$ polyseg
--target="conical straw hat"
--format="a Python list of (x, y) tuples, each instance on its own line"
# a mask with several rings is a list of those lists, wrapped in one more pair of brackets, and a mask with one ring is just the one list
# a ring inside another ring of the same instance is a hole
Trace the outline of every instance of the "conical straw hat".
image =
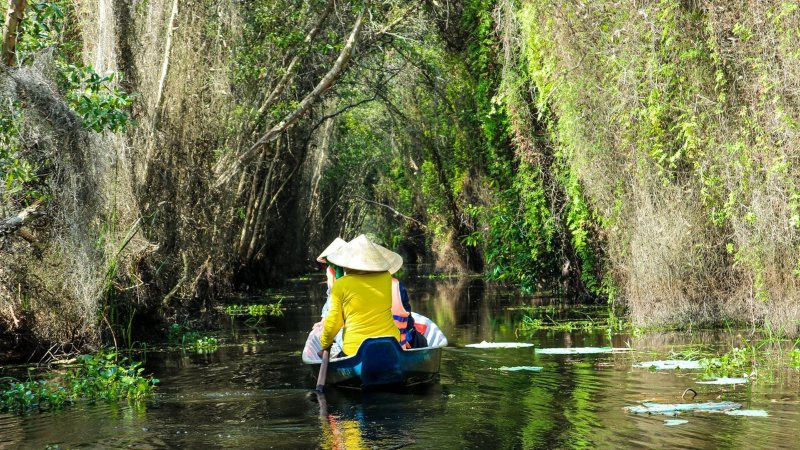
[(350, 269), (374, 272), (380, 272), (387, 271), (392, 267), (392, 263), (385, 258), (382, 251), (364, 235), (362, 234), (349, 242), (334, 253), (328, 256), (327, 260), (336, 265)]
[(324, 249), (322, 253), (318, 256), (317, 261), (321, 263), (325, 263), (326, 257), (334, 253), (338, 250), (348, 242), (339, 237), (337, 237)]
[(403, 265), (403, 260), (402, 256), (397, 253), (390, 250), (389, 249), (378, 244), (373, 244), (381, 251), (382, 255), (391, 265), (388, 271), (392, 274), (396, 273)]

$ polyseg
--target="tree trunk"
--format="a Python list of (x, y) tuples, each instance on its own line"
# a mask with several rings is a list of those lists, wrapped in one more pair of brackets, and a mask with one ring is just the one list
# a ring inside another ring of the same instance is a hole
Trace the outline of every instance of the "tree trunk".
[(5, 31), (3, 40), (2, 53), (3, 62), (8, 66), (14, 66), (16, 58), (16, 44), (19, 25), (23, 19), (24, 15), (24, 11), (27, 5), (27, 0), (10, 0), (7, 14), (4, 26)]

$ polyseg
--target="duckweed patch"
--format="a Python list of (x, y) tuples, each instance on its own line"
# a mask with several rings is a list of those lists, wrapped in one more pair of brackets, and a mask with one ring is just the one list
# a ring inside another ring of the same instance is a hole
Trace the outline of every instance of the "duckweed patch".
[(109, 402), (125, 399), (138, 401), (152, 394), (159, 380), (144, 373), (141, 363), (118, 357), (117, 353), (109, 352), (102, 352), (95, 355), (81, 355), (76, 360), (76, 365), (63, 372), (57, 372), (45, 379), (21, 381), (9, 378), (4, 379), (0, 396), (0, 410), (22, 413), (29, 411), (59, 409), (79, 400), (97, 401), (101, 400)]

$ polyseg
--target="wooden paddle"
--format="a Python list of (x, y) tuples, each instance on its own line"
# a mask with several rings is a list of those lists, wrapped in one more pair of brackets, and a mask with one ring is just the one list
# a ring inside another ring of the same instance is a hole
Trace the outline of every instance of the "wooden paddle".
[(320, 393), (324, 393), (324, 388), (326, 381), (327, 370), (330, 358), (330, 351), (330, 349), (323, 350), (322, 356), (322, 360), (318, 377), (316, 389), (316, 392)]

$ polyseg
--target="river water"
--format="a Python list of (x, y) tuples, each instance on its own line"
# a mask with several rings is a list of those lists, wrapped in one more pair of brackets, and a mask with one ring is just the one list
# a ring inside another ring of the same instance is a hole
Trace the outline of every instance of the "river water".
[[(774, 380), (742, 386), (698, 385), (698, 373), (667, 371), (659, 372), (631, 367), (636, 362), (665, 357), (671, 351), (698, 344), (727, 349), (740, 339), (738, 332), (720, 332), (608, 334), (607, 330), (543, 331), (521, 335), (514, 334), (523, 312), (518, 307), (547, 301), (522, 296), (476, 279), (434, 280), (410, 277), (407, 282), (414, 310), (433, 319), (449, 338), (450, 346), (443, 352), (440, 383), (414, 392), (355, 392), (330, 389), (326, 397), (327, 414), (320, 415), (320, 405), (310, 393), (315, 381), (300, 359), (300, 351), (324, 301), (320, 279), (297, 281), (282, 291), (285, 316), (268, 319), (254, 327), (241, 320), (222, 320), (219, 350), (210, 354), (194, 354), (176, 350), (148, 351), (145, 368), (161, 380), (155, 397), (141, 404), (75, 404), (63, 410), (23, 415), (0, 414), (0, 448), (277, 448), (419, 448), (452, 449), (477, 448), (800, 448), (800, 404), (796, 369), (780, 370)], [(694, 401), (736, 401), (746, 408), (767, 410), (769, 417), (742, 417), (708, 413), (683, 413), (679, 418), (688, 422), (668, 427), (664, 421), (673, 417), (629, 414), (624, 408), (647, 400), (671, 403), (691, 401), (682, 395), (689, 386), (698, 393)], [(531, 348), (505, 349), (474, 349), (463, 345), (484, 341), (531, 341), (537, 348), (595, 346), (632, 347), (634, 351), (589, 355), (544, 355)], [(542, 372), (511, 372), (496, 370), (502, 366), (543, 366)], [(590, 309), (563, 307), (557, 310), (577, 317), (594, 315)]]

